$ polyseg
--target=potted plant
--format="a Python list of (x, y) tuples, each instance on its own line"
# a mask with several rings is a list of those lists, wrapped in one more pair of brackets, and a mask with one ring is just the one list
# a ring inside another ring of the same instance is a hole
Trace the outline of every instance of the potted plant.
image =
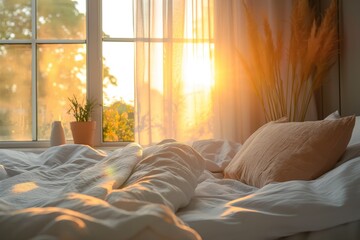
[(96, 127), (96, 122), (91, 120), (91, 114), (97, 105), (95, 101), (87, 100), (85, 104), (79, 102), (75, 95), (72, 98), (68, 98), (70, 105), (70, 109), (68, 110), (68, 114), (72, 114), (76, 121), (70, 122), (70, 126), (73, 138), (74, 144), (83, 144), (91, 146), (94, 146), (94, 138)]

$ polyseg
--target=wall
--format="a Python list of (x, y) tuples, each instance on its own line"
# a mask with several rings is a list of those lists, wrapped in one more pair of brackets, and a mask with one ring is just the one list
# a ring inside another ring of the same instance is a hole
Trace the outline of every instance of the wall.
[[(338, 109), (343, 116), (354, 114), (360, 115), (360, 13), (360, 1), (350, 0), (339, 0), (339, 45), (340, 49), (339, 60), (332, 70), (327, 81), (320, 92), (319, 113), (319, 118), (325, 117), (332, 112)], [(321, 0), (321, 8), (325, 9), (329, 2), (329, 0)]]
[(340, 95), (341, 111), (342, 115), (346, 115), (355, 114), (360, 115), (360, 13), (360, 1), (354, 1), (344, 0), (340, 1), (341, 5), (340, 18), (340, 45), (341, 49), (340, 64)]

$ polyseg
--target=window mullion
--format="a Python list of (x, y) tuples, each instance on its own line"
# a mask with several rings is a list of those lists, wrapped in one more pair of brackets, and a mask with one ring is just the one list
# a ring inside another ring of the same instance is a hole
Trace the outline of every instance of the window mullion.
[[(90, 99), (95, 100), (99, 103), (102, 103), (102, 47), (101, 40), (102, 36), (101, 21), (101, 0), (88, 0), (87, 3), (87, 70), (87, 97)], [(96, 108), (92, 115), (92, 119), (96, 121), (95, 147), (102, 144), (102, 108)]]
[(37, 30), (36, 26), (37, 22), (36, 20), (37, 16), (36, 12), (37, 2), (38, 1), (34, 0), (32, 2), (32, 12), (31, 16), (32, 26), (31, 49), (32, 47), (32, 60), (31, 64), (32, 68), (32, 80), (31, 78), (32, 85), (31, 83), (32, 89), (32, 105), (31, 103), (32, 109), (32, 140), (37, 142), (38, 138), (38, 133), (37, 129), (38, 125), (37, 118), (37, 66), (37, 47), (36, 38), (37, 34), (36, 30)]

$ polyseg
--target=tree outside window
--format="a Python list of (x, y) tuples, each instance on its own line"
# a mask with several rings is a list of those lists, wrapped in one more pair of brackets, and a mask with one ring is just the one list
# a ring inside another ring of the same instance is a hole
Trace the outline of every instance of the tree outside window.
[[(67, 138), (72, 138), (67, 122), (72, 121), (71, 116), (67, 114), (68, 106), (68, 97), (75, 95), (85, 99), (86, 93), (87, 76), (86, 57), (86, 0), (58, 0), (54, 1), (44, 0), (38, 0), (35, 5), (31, 0), (0, 0), (0, 61), (0, 141), (35, 141), (48, 140), (50, 136), (50, 129), (52, 121), (59, 120), (63, 121)], [(134, 141), (134, 133), (133, 106), (123, 101), (116, 101), (103, 107), (103, 140), (108, 141)], [(108, 89), (118, 84), (118, 79), (113, 76), (108, 66), (104, 65), (103, 70), (103, 81), (104, 89)], [(108, 92), (104, 91), (105, 98)], [(36, 6), (36, 10), (31, 8)]]

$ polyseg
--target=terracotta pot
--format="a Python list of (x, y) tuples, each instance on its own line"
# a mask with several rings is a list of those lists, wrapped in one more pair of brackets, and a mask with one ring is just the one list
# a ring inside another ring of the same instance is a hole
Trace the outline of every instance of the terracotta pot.
[(96, 126), (96, 122), (94, 121), (90, 121), (86, 122), (70, 122), (70, 127), (72, 132), (73, 140), (75, 144), (81, 144), (88, 145), (92, 147), (94, 146), (94, 138)]

